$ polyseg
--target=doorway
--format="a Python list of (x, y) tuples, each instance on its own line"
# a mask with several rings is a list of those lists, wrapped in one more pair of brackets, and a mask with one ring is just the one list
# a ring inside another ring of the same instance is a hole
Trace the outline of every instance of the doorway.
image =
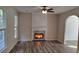
[(72, 15), (70, 16), (66, 19), (65, 26), (65, 33), (64, 42), (65, 46), (70, 48), (70, 51), (75, 52), (77, 52), (77, 48), (78, 40), (78, 29), (79, 19), (76, 15)]

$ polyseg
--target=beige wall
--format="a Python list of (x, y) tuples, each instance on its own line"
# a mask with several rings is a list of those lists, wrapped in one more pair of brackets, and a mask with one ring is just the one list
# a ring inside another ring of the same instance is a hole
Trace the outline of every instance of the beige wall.
[(22, 41), (28, 41), (32, 39), (32, 14), (30, 13), (19, 13), (19, 40)]
[(6, 41), (7, 47), (4, 52), (9, 52), (17, 42), (17, 39), (14, 39), (14, 15), (16, 15), (16, 10), (12, 9), (14, 8), (8, 7), (0, 7), (2, 9), (3, 9), (6, 14), (7, 25), (6, 34)]
[(58, 35), (58, 39), (62, 42), (64, 42), (64, 36), (65, 26), (65, 22), (68, 17), (72, 15), (76, 15), (79, 16), (79, 8), (78, 8), (71, 10), (67, 12), (60, 14), (59, 19), (59, 28)]
[(57, 15), (48, 14), (47, 17), (47, 39), (50, 40), (56, 40), (58, 37), (58, 22), (59, 16)]

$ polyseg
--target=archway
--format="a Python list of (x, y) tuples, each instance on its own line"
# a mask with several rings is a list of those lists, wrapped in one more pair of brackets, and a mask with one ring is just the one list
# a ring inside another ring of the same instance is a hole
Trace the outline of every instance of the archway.
[(76, 15), (72, 15), (70, 16), (66, 19), (65, 26), (65, 32), (64, 43), (67, 47), (72, 48), (70, 51), (75, 52), (77, 51), (78, 38), (78, 31), (79, 19)]

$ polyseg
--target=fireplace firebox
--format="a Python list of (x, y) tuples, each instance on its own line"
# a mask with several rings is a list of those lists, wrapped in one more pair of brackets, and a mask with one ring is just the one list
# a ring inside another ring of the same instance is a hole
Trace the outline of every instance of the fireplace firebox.
[(33, 41), (45, 41), (45, 31), (34, 31), (34, 34)]
[(42, 33), (34, 33), (34, 38), (37, 39), (44, 39), (44, 34)]

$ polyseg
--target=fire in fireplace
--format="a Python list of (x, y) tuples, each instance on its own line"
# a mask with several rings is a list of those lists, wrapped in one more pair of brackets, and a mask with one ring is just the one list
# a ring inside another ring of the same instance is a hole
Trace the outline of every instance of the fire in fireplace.
[(35, 33), (34, 36), (35, 39), (44, 39), (44, 34), (42, 33)]
[(33, 36), (34, 40), (45, 40), (45, 31), (34, 31), (34, 38)]

